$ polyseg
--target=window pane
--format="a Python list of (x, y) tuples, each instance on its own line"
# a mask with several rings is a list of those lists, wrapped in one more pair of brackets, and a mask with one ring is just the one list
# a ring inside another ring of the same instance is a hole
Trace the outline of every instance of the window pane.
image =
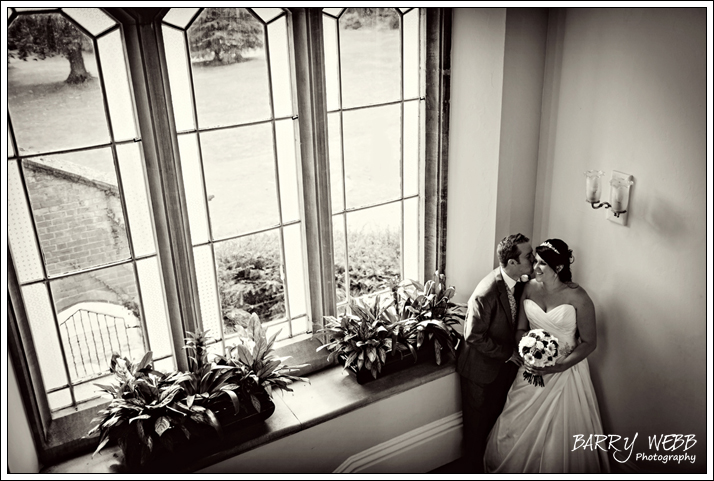
[(181, 165), (187, 208), (188, 209), (192, 243), (195, 245), (205, 243), (209, 239), (208, 230), (208, 222), (206, 212), (206, 198), (204, 194), (203, 178), (196, 134), (187, 134), (178, 136), (178, 140)]
[(293, 119), (279, 121), (275, 122), (278, 156), (278, 162), (281, 198), (281, 202), (282, 218), (283, 222), (289, 222), (301, 219), (300, 208), (300, 201), (298, 187), (298, 166), (296, 161), (295, 144), (295, 127)]
[(134, 252), (135, 256), (143, 256), (155, 253), (155, 247), (154, 232), (146, 183), (143, 167), (143, 161), (140, 148), (140, 143), (122, 144), (116, 147), (121, 178)]
[(73, 383), (108, 371), (113, 351), (130, 358), (141, 357), (145, 351), (141, 323), (141, 313), (135, 276), (132, 264), (124, 264), (55, 280), (50, 283), (66, 357), (70, 373)]
[(340, 50), (340, 62), (342, 74), (342, 100), (345, 108), (399, 100), (401, 96), (401, 62), (400, 21), (399, 16), (393, 8), (349, 8), (339, 19)]
[(125, 57), (120, 31), (118, 30), (97, 40), (102, 64), (103, 74), (114, 140), (118, 141), (132, 139), (137, 137), (136, 125)]
[(355, 297), (390, 288), (401, 280), (401, 271), (400, 247), (401, 239), (401, 214), (400, 203), (386, 205), (354, 212), (347, 214), (347, 227), (350, 285), (350, 295)]
[[(291, 85), (291, 76), (288, 49), (289, 45), (288, 40), (287, 22), (286, 17), (282, 17), (268, 26), (268, 31), (271, 73), (271, 78), (273, 93), (274, 114), (276, 118), (291, 116), (293, 112)], [(279, 9), (255, 9), (256, 11), (265, 10), (281, 10)]]
[(403, 278), (408, 279), (419, 280), (419, 248), (420, 244), (419, 239), (419, 198), (412, 198), (404, 201), (404, 274)]
[(335, 17), (338, 17), (344, 8), (337, 8), (333, 7), (331, 8), (323, 8), (323, 11)]
[(72, 401), (69, 389), (67, 388), (51, 393), (47, 394), (49, 406), (52, 411), (55, 411), (65, 407), (71, 406)]
[(266, 24), (272, 20), (282, 13), (284, 11), (280, 8), (255, 8), (251, 10), (253, 10)]
[(45, 389), (49, 390), (67, 384), (67, 378), (55, 324), (53, 312), (48, 293), (44, 284), (39, 283), (22, 287), (22, 294), (33, 338), (33, 342), (40, 367)]
[(270, 123), (252, 126), (201, 133), (201, 143), (212, 231), (214, 240), (277, 225), (279, 221), (272, 130)]
[(346, 289), (347, 280), (346, 271), (346, 246), (344, 220), (344, 214), (332, 216), (333, 236), (333, 245), (335, 268), (335, 274), (336, 296), (338, 304), (347, 300)]
[(289, 296), (290, 315), (294, 318), (303, 315), (307, 313), (304, 265), (303, 262), (303, 250), (301, 228), (301, 224), (293, 224), (284, 228), (284, 245), (286, 269), (286, 273)]
[(265, 35), (264, 26), (245, 9), (239, 8), (205, 8), (191, 26), (188, 31), (199, 127), (204, 128), (231, 125), (270, 118), (270, 109), (268, 73), (264, 40)]
[(185, 28), (190, 20), (191, 20), (199, 9), (197, 8), (171, 8), (171, 10), (164, 16), (163, 21), (167, 22), (177, 27), (181, 28)]
[(344, 182), (343, 175), (341, 117), (340, 112), (328, 114), (328, 143), (330, 166), (330, 178), (332, 211), (334, 213), (344, 211)]
[(7, 136), (7, 154), (8, 158), (16, 157), (15, 156), (15, 152), (11, 138), (10, 129), (8, 125)]
[(226, 336), (233, 332), (236, 326), (246, 327), (250, 314), (255, 312), (263, 323), (285, 318), (285, 307), (279, 234), (277, 229), (268, 232), (252, 235), (215, 244), (217, 277)]
[[(8, 104), (20, 153), (47, 152), (102, 144), (109, 142), (109, 134), (95, 58), (91, 39), (79, 31), (74, 25), (59, 14), (34, 14), (20, 16), (13, 21), (8, 30)], [(49, 30), (52, 35), (39, 35)]]
[(419, 123), (419, 101), (404, 102), (404, 166), (403, 170), (404, 180), (404, 185), (403, 187), (405, 196), (417, 195), (419, 192), (419, 150), (420, 146)]
[[(8, 220), (7, 227), (8, 237), (12, 250), (13, 258), (19, 281), (23, 283), (42, 279), (44, 275), (37, 244), (33, 231), (29, 208), (23, 191), (17, 161), (8, 161)], [(37, 231), (41, 235), (50, 235), (48, 226), (44, 226)]]
[(170, 84), (171, 97), (177, 132), (192, 130), (195, 126), (193, 114), (193, 108), (187, 51), (183, 32), (162, 24), (167, 67)]
[(53, 275), (108, 263), (128, 258), (129, 252), (124, 217), (118, 189), (111, 150), (107, 148), (38, 158), (23, 161), (24, 173), (48, 274)]
[(209, 335), (215, 338), (220, 338), (221, 332), (221, 315), (219, 311), (219, 304), (218, 293), (216, 287), (216, 278), (212, 256), (211, 246), (207, 245), (194, 248), (194, 261), (198, 288), (203, 330), (210, 330)]
[(89, 31), (92, 35), (96, 36), (117, 24), (116, 22), (98, 8), (63, 8), (62, 10), (75, 20), (83, 27)]
[(153, 359), (173, 354), (165, 299), (157, 257), (154, 257), (137, 261), (137, 271), (146, 320), (146, 328), (149, 339), (149, 344), (153, 353)]
[(403, 16), (404, 27), (404, 97), (405, 99), (418, 97), (419, 89), (419, 52), (420, 48), (419, 39), (419, 10), (415, 9)]
[(330, 111), (340, 108), (339, 99), (339, 63), (337, 37), (337, 20), (323, 14), (324, 59), (325, 57), (325, 71), (327, 110)]
[(344, 112), (343, 117), (346, 195), (348, 208), (369, 205), (400, 198), (400, 170), (401, 108), (399, 104)]

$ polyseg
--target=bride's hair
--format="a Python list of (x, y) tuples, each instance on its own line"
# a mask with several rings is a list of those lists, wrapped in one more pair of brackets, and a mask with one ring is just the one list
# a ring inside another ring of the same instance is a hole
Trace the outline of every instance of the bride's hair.
[(570, 264), (574, 262), (572, 251), (565, 242), (559, 239), (548, 239), (535, 249), (536, 252), (552, 269), (557, 271), (558, 265), (563, 267), (557, 274), (562, 283), (571, 285), (572, 281), (572, 274), (570, 268)]

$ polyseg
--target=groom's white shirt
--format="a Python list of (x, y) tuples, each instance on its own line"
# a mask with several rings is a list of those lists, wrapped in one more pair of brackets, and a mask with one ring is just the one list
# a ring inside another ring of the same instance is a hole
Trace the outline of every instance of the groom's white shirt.
[(499, 266), (499, 268), (503, 278), (507, 285), (510, 290), (513, 290), (518, 281), (513, 279), (509, 276), (506, 273), (503, 268), (503, 267)]

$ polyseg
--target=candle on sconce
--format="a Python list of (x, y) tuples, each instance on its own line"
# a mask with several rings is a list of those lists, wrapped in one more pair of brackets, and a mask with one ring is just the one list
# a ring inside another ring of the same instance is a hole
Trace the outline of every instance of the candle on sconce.
[(611, 180), (611, 197), (612, 211), (620, 213), (624, 212), (627, 210), (629, 198), (629, 188), (634, 182), (617, 178)]
[(604, 175), (603, 171), (594, 170), (590, 170), (585, 172), (586, 180), (586, 201), (590, 203), (594, 203), (599, 202), (600, 198), (600, 178)]

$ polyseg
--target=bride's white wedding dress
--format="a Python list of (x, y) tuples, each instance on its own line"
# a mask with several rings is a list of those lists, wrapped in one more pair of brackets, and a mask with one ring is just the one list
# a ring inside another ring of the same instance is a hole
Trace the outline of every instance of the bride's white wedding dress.
[[(575, 435), (583, 435), (586, 441), (591, 434), (603, 434), (601, 421), (596, 397), (590, 376), (588, 363), (586, 358), (563, 372), (543, 376), (545, 387), (530, 385), (523, 377), (524, 367), (520, 368), (510, 391), (503, 411), (489, 435), (484, 460), (485, 472), (512, 473), (594, 473), (609, 472), (607, 453), (600, 449), (578, 449), (573, 451)], [(526, 299), (523, 305), (531, 329), (544, 329), (558, 338), (561, 352), (567, 356), (576, 345), (576, 310), (571, 304), (563, 304), (545, 313), (534, 300)]]

